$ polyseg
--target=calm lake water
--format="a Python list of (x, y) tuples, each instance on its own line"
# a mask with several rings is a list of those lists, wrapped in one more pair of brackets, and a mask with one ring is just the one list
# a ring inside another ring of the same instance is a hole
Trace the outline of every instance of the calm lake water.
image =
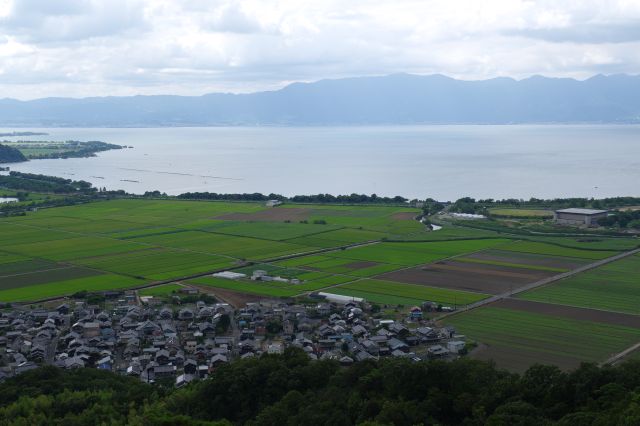
[(100, 153), (96, 158), (43, 160), (11, 165), (12, 170), (45, 174), (90, 181), (96, 186), (138, 193), (155, 189), (172, 194), (199, 191), (236, 193), (245, 192), (280, 193), (286, 195), (322, 193), (359, 193), (453, 200), (463, 196), (482, 198), (520, 198), (640, 196), (640, 125), (551, 125), (467, 126), (429, 126), (286, 128), (146, 128), (140, 129), (82, 128), (28, 129), (48, 132), (50, 136), (22, 137), (31, 140), (97, 140), (134, 147), (129, 149)]

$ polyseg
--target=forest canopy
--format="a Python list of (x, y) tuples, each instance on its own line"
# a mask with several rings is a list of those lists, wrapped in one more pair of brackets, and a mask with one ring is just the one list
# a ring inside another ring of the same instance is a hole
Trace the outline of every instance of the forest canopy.
[(304, 352), (291, 348), (282, 355), (264, 355), (259, 358), (242, 360), (222, 366), (209, 378), (180, 389), (144, 384), (137, 379), (91, 369), (65, 371), (52, 367), (45, 367), (27, 372), (0, 385), (0, 417), (4, 424), (40, 425), (45, 424), (88, 425), (98, 424), (169, 425), (227, 425), (236, 424), (259, 425), (418, 425), (422, 424), (463, 425), (568, 425), (640, 424), (640, 361), (631, 361), (616, 367), (602, 367), (586, 364), (571, 372), (564, 372), (553, 366), (535, 365), (522, 375), (501, 371), (490, 363), (465, 359), (452, 362), (415, 362), (393, 359), (361, 362), (344, 368), (335, 361), (310, 361)]

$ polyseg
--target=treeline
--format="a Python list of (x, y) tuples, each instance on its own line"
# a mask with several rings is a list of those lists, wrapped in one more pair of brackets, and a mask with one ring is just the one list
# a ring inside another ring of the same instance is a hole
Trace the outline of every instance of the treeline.
[(339, 195), (335, 196), (330, 194), (304, 195), (297, 195), (289, 198), (290, 201), (300, 203), (330, 203), (353, 204), (360, 204), (364, 203), (369, 204), (403, 204), (410, 200), (400, 196), (390, 197), (381, 197), (374, 194), (370, 195), (360, 194), (354, 194), (347, 195)]
[(464, 197), (457, 200), (451, 204), (449, 211), (463, 213), (482, 213), (488, 208), (494, 207), (517, 208), (541, 208), (551, 209), (574, 208), (586, 208), (612, 210), (619, 207), (640, 205), (640, 197), (613, 197), (601, 199), (587, 198), (568, 198), (544, 199), (530, 198), (529, 200), (519, 199), (505, 199), (501, 200), (487, 199), (476, 199), (469, 197)]
[(87, 194), (96, 192), (91, 183), (84, 181), (77, 181), (56, 177), (37, 174), (24, 173), (15, 171), (11, 171), (8, 176), (0, 176), (0, 186), (11, 189), (36, 192), (66, 194), (79, 193)]
[[(285, 197), (275, 194), (264, 195), (260, 193), (224, 194), (205, 192), (189, 192), (178, 195), (177, 198), (195, 200), (218, 200), (241, 201), (266, 201), (271, 199), (284, 200)], [(153, 195), (159, 191), (148, 192), (144, 194)]]
[(197, 382), (177, 390), (159, 385), (149, 386), (135, 379), (90, 369), (64, 371), (49, 367), (27, 372), (0, 385), (0, 419), (7, 425), (67, 424), (71, 425), (116, 424), (145, 425), (369, 425), (557, 425), (561, 426), (630, 425), (640, 424), (640, 361), (630, 361), (617, 367), (602, 367), (586, 364), (571, 372), (562, 372), (557, 367), (537, 365), (520, 375), (500, 370), (490, 363), (465, 359), (452, 362), (435, 361), (414, 363), (408, 360), (394, 359), (360, 362), (344, 368), (336, 361), (311, 361), (303, 351), (289, 347), (283, 355), (264, 355), (259, 358), (241, 360), (219, 367), (210, 379)]
[(11, 163), (22, 162), (27, 161), (27, 158), (17, 149), (6, 145), (0, 144), (0, 163)]
[(598, 220), (598, 224), (602, 226), (609, 227), (628, 228), (640, 230), (640, 210), (634, 210), (632, 211), (617, 211), (613, 214), (605, 218)]
[[(289, 197), (273, 193), (266, 195), (259, 193), (227, 194), (222, 194), (206, 192), (189, 192), (178, 195), (176, 198), (198, 200), (218, 200), (241, 201), (263, 201), (272, 200), (287, 201), (299, 203), (328, 203), (351, 204), (403, 204), (410, 200), (400, 196), (390, 197), (380, 197), (375, 194), (369, 195), (362, 194), (340, 195), (335, 196), (330, 194), (300, 195)], [(156, 191), (145, 193), (151, 195), (160, 192)]]

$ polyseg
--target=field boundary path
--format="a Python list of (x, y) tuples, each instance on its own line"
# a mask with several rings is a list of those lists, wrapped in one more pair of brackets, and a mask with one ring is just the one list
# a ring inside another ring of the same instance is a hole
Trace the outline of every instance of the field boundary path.
[(639, 348), (640, 348), (640, 342), (639, 342), (626, 349), (621, 352), (614, 355), (609, 358), (601, 363), (600, 362), (600, 366), (609, 365), (614, 365), (628, 355)]
[(504, 293), (499, 294), (468, 305), (453, 312), (439, 316), (438, 320), (487, 305), (513, 296), (514, 295), (539, 287), (544, 286), (563, 279), (585, 272), (630, 256), (640, 253), (640, 248), (625, 252), (582, 266), (570, 271), (562, 273), (533, 282)]

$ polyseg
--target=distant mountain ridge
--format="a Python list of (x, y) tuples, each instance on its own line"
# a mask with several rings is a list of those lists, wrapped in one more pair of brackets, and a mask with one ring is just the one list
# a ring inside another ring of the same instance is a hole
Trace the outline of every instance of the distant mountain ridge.
[(46, 98), (28, 101), (0, 99), (0, 126), (7, 127), (63, 127), (67, 126), (110, 127), (261, 125), (269, 126), (288, 125), (373, 125), (396, 124), (499, 124), (522, 123), (640, 123), (640, 76), (618, 75), (598, 75), (583, 81), (565, 78), (532, 77), (518, 81), (510, 78), (498, 78), (476, 81), (458, 80), (440, 75), (423, 76), (406, 74), (396, 74), (380, 77), (361, 77), (292, 84), (279, 90), (244, 94), (213, 93), (201, 96), (174, 96), (168, 95), (148, 96), (72, 98)]

